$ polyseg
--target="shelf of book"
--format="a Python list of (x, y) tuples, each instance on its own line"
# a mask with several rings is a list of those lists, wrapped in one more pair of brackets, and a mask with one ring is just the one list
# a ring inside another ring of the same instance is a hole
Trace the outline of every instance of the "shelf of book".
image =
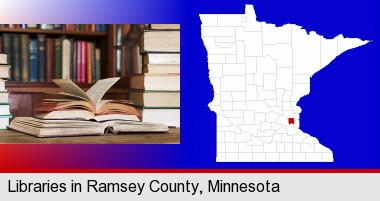
[(106, 32), (100, 32), (86, 31), (66, 30), (53, 30), (35, 29), (31, 29), (11, 28), (0, 28), (0, 32), (7, 33), (15, 33), (38, 34), (57, 35), (61, 35), (80, 36), (95, 36), (104, 37), (108, 35), (108, 33)]
[[(60, 75), (56, 76), (57, 69), (63, 69), (64, 57), (56, 57), (69, 48), (64, 48), (64, 42), (69, 40), (71, 44), (70, 53), (70, 78), (80, 87), (85, 90), (89, 89), (93, 84), (80, 84), (93, 82), (99, 79), (114, 77), (121, 77), (122, 79), (113, 87), (108, 92), (105, 98), (116, 99), (127, 99), (129, 86), (129, 74), (121, 73), (126, 68), (121, 61), (125, 60), (125, 57), (117, 57), (117, 50), (118, 42), (123, 41), (120, 33), (127, 34), (129, 25), (124, 25), (106, 24), (105, 31), (83, 30), (67, 30), (64, 25), (62, 29), (48, 29), (34, 28), (6, 27), (0, 25), (0, 52), (8, 53), (7, 50), (11, 52), (8, 63), (11, 65), (11, 77), (6, 83), (7, 90), (11, 93), (10, 96), (11, 109), (13, 117), (22, 116), (30, 116), (34, 107), (44, 98), (50, 98), (48, 95), (41, 92), (56, 92), (59, 88), (50, 80), (56, 78), (67, 78), (67, 76)], [(42, 49), (47, 52), (40, 55), (46, 55), (45, 58), (38, 58), (39, 52), (36, 55), (36, 50), (41, 50), (38, 40), (40, 36), (43, 36), (46, 43)], [(81, 74), (86, 76), (78, 76), (79, 63), (82, 69), (86, 69), (85, 73), (81, 70)], [(89, 69), (94, 69), (94, 65), (96, 70), (92, 72), (92, 79), (89, 78)], [(45, 61), (45, 67), (41, 67), (39, 60)], [(33, 50), (33, 62), (30, 61), (31, 50)], [(119, 27), (123, 27), (125, 31), (117, 31)], [(30, 49), (31, 40), (34, 48)], [(85, 55), (95, 55), (95, 58), (91, 57)], [(23, 55), (28, 55), (24, 61)], [(39, 72), (45, 72), (41, 76)], [(62, 74), (67, 73), (66, 69)], [(29, 75), (26, 78), (22, 75)], [(18, 48), (14, 48), (15, 43)], [(82, 58), (81, 62), (77, 58)], [(23, 70), (27, 68), (29, 72)], [(30, 69), (38, 69), (38, 71), (32, 70)], [(17, 34), (17, 38), (13, 37)], [(25, 61), (29, 60), (29, 64)], [(8, 48), (5, 48), (6, 43)], [(66, 62), (68, 60), (66, 55)], [(17, 52), (12, 54), (13, 51)], [(77, 77), (81, 77), (81, 80)]]

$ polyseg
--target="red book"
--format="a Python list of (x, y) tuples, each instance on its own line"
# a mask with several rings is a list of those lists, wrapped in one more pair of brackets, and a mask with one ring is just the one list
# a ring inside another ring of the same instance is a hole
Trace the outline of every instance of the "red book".
[(87, 63), (86, 67), (87, 73), (86, 79), (87, 77), (87, 83), (90, 84), (92, 83), (92, 57), (91, 46), (91, 42), (86, 42), (86, 65)]
[(87, 49), (86, 47), (86, 43), (85, 41), (81, 41), (81, 58), (82, 62), (80, 63), (82, 63), (81, 68), (81, 77), (82, 83), (86, 83), (86, 66), (87, 68), (86, 53)]
[(77, 72), (76, 77), (77, 83), (82, 83), (81, 76), (81, 60), (82, 62), (81, 57), (81, 42), (79, 41), (75, 42), (77, 43), (77, 50), (76, 55), (77, 53), (77, 59), (76, 64), (77, 62), (76, 69), (77, 67), (76, 72)]
[(52, 38), (47, 38), (46, 53), (47, 54), (46, 59), (46, 80), (47, 82), (51, 82), (53, 77), (54, 77), (54, 47), (55, 49), (54, 39)]

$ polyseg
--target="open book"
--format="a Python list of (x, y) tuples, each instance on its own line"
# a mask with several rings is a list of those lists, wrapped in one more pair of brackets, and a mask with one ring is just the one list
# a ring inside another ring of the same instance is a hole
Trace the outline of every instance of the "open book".
[(142, 132), (165, 132), (169, 131), (168, 127), (162, 124), (156, 123), (150, 123), (130, 121), (114, 121), (98, 122), (78, 120), (47, 120), (39, 119), (31, 117), (16, 117), (7, 128), (20, 132), (38, 137), (49, 137), (72, 136), (102, 135), (109, 133), (114, 134), (121, 132), (131, 132), (135, 133)]
[(57, 93), (67, 98), (65, 99), (44, 99), (42, 103), (34, 110), (35, 112), (34, 117), (42, 119), (75, 119), (103, 121), (112, 120), (119, 120), (140, 121), (141, 116), (135, 108), (129, 104), (130, 102), (126, 100), (102, 100), (102, 98), (109, 88), (116, 83), (120, 79), (116, 77), (117, 78), (110, 78), (99, 80), (86, 92), (85, 92), (69, 79), (54, 79), (53, 82), (59, 86), (64, 92)]

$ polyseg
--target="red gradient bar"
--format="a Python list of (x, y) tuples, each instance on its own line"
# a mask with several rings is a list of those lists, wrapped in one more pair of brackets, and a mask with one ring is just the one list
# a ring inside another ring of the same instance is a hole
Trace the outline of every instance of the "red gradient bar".
[(1, 169), (0, 173), (380, 173), (380, 169)]

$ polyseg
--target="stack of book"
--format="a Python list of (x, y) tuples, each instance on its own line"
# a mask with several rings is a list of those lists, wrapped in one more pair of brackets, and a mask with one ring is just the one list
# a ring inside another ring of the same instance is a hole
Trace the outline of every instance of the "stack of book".
[(143, 56), (143, 74), (133, 75), (131, 78), (131, 82), (130, 99), (137, 108), (138, 108), (144, 122), (153, 122), (162, 123), (168, 126), (180, 127), (180, 28), (179, 24), (151, 24), (149, 30), (145, 30), (142, 34), (140, 40), (140, 49)]
[(47, 36), (43, 34), (38, 34), (36, 38), (30, 38), (28, 34), (17, 34), (3, 33), (0, 37), (0, 49), (9, 55), (10, 60), (10, 64), (13, 68), (11, 74), (11, 80), (15, 81), (32, 82), (50, 82), (54, 79), (71, 78), (74, 82), (81, 83), (94, 83), (101, 78), (101, 52), (100, 48), (96, 48), (95, 42), (83, 41), (77, 41), (73, 39), (63, 38), (47, 38)]
[(12, 117), (10, 113), (9, 94), (6, 89), (5, 86), (6, 79), (8, 79), (10, 74), (10, 66), (8, 62), (7, 54), (0, 53), (0, 129), (6, 129), (9, 124), (9, 119)]

